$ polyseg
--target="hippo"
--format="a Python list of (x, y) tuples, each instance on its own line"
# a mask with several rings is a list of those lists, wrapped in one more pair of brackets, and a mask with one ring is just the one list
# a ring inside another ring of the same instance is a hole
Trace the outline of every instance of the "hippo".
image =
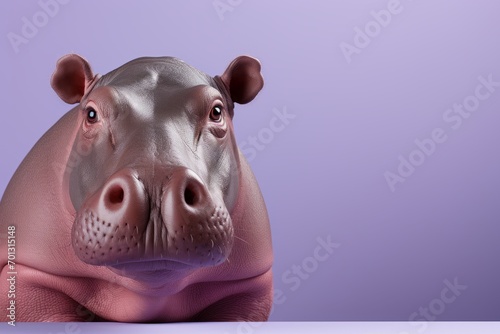
[[(50, 85), (64, 102), (76, 105), (45, 133), (27, 155), (11, 179), (0, 202), (0, 232), (3, 237), (1, 247), (0, 310), (13, 309), (15, 321), (102, 321), (137, 322), (228, 321), (267, 321), (273, 301), (272, 268), (273, 257), (269, 219), (264, 200), (255, 177), (236, 143), (233, 126), (234, 106), (252, 101), (263, 87), (260, 61), (249, 56), (240, 56), (233, 60), (222, 74), (212, 77), (174, 57), (144, 57), (133, 60), (102, 76), (94, 73), (87, 60), (75, 53), (59, 58)], [(15, 258), (8, 265), (6, 233), (15, 235)], [(15, 296), (6, 297), (13, 286)]]

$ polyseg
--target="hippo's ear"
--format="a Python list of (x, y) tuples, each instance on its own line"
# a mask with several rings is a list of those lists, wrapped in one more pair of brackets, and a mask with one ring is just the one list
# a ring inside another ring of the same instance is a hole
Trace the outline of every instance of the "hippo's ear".
[(247, 56), (240, 56), (232, 61), (221, 77), (220, 77), (233, 101), (240, 104), (245, 104), (253, 100), (264, 85), (263, 78), (260, 72), (261, 68), (260, 62), (255, 58)]
[(77, 54), (69, 54), (59, 59), (56, 65), (56, 69), (51, 78), (51, 86), (61, 99), (67, 103), (72, 104), (80, 102), (80, 101), (87, 91), (97, 76), (94, 75), (88, 62)]

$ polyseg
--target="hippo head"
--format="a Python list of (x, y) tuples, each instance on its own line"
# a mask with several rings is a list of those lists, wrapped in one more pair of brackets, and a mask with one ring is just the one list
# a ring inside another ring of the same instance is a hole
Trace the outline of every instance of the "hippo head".
[(231, 214), (237, 202), (240, 180), (239, 155), (233, 132), (233, 102), (243, 104), (251, 101), (264, 85), (257, 59), (246, 56), (237, 57), (221, 76), (211, 77), (175, 58), (167, 57), (148, 57), (136, 59), (103, 76), (94, 75), (87, 61), (77, 55), (67, 55), (59, 60), (51, 84), (57, 94), (67, 103), (77, 103), (78, 125), (66, 173), (69, 195), (76, 214), (72, 229), (72, 246), (79, 259), (88, 264), (108, 267), (120, 275), (138, 280), (184, 272), (200, 267), (218, 265), (227, 260), (233, 246), (234, 232)]

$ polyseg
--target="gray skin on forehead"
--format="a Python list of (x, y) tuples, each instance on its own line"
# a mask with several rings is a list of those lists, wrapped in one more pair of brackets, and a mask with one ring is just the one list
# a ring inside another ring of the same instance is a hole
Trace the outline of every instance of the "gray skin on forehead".
[(152, 89), (161, 86), (180, 88), (187, 88), (202, 85), (209, 85), (218, 90), (218, 88), (213, 78), (179, 59), (172, 57), (142, 57), (131, 61), (110, 72), (102, 77), (96, 84), (96, 87), (100, 86), (129, 87), (148, 89)]

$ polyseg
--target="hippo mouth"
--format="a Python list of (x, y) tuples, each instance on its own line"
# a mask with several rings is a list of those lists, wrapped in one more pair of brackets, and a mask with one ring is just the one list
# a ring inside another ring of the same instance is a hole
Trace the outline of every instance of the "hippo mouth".
[(190, 264), (171, 260), (165, 260), (162, 259), (158, 260), (143, 260), (124, 262), (113, 265), (110, 266), (119, 271), (142, 272), (147, 272), (168, 271), (173, 270), (180, 271), (188, 269), (194, 266)]
[(136, 175), (128, 171), (119, 172), (109, 179), (103, 187), (86, 200), (77, 214), (72, 230), (72, 245), (77, 256), (85, 263), (98, 266), (107, 266), (121, 275), (134, 277), (141, 273), (148, 273), (174, 271), (183, 271), (199, 267), (219, 265), (227, 260), (232, 248), (234, 233), (231, 218), (225, 206), (218, 201), (214, 201), (203, 182), (192, 171), (183, 168), (168, 177), (169, 182), (156, 184), (144, 182)]

